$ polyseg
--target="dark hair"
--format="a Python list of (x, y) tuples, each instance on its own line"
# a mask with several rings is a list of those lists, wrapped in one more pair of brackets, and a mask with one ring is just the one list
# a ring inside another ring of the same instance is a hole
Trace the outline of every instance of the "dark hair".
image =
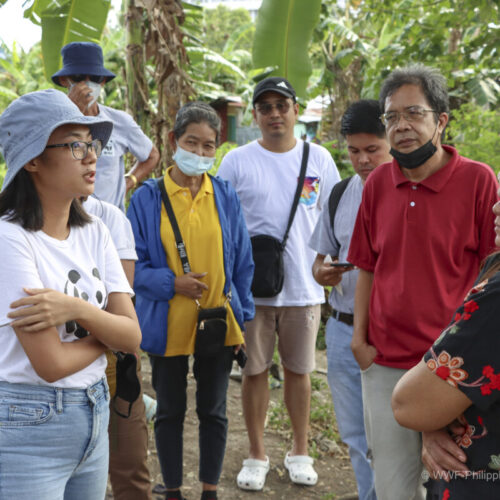
[[(17, 174), (12, 181), (0, 195), (0, 216), (6, 216), (7, 220), (20, 223), (23, 228), (27, 230), (36, 231), (41, 230), (43, 226), (43, 211), (39, 196), (30, 174), (23, 167)], [(70, 227), (81, 227), (93, 220), (84, 210), (79, 200), (74, 199), (71, 204), (68, 222)]]
[(481, 271), (478, 280), (483, 280), (491, 278), (495, 274), (500, 271), (500, 251), (494, 251), (485, 258), (481, 264)]
[(361, 133), (373, 134), (380, 138), (384, 138), (386, 134), (385, 128), (380, 119), (381, 113), (379, 102), (375, 100), (364, 99), (355, 102), (350, 105), (342, 116), (341, 123), (341, 133), (344, 137), (350, 135)]
[(173, 129), (175, 138), (178, 139), (185, 133), (188, 126), (192, 123), (207, 123), (216, 133), (216, 144), (218, 144), (220, 135), (221, 125), (221, 121), (216, 111), (209, 104), (199, 101), (195, 101), (186, 104), (182, 107), (181, 107), (177, 113)]
[(386, 98), (390, 96), (403, 85), (416, 85), (420, 87), (431, 108), (436, 111), (435, 120), (438, 121), (438, 115), (444, 112), (449, 114), (449, 100), (446, 82), (444, 77), (437, 68), (429, 67), (422, 64), (415, 64), (407, 67), (394, 70), (383, 83), (379, 100), (381, 109), (385, 111), (385, 104)]

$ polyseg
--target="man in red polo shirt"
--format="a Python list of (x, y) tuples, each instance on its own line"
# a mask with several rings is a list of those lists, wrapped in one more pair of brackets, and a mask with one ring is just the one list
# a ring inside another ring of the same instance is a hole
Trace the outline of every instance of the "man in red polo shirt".
[(493, 215), (490, 209), (497, 199), (497, 183), (492, 169), (486, 165), (461, 157), (454, 148), (440, 144), (448, 119), (448, 97), (445, 80), (437, 70), (419, 64), (394, 71), (383, 84), (380, 101), (393, 161), (377, 168), (367, 179), (347, 259), (360, 268), (355, 297), (352, 351), (361, 368), (366, 432), (375, 474), (375, 487), (378, 499), (423, 499), (420, 433), (400, 427), (393, 417), (390, 402), (392, 391), (399, 378), (419, 361), (450, 320), (453, 313), (474, 281), (481, 261), (494, 248)]

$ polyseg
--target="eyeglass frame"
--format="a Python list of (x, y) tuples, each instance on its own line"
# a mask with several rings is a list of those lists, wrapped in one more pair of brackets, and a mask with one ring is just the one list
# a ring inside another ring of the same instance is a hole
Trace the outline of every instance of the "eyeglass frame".
[(73, 75), (69, 75), (68, 78), (75, 83), (78, 83), (87, 79), (87, 77), (88, 77), (90, 81), (100, 84), (106, 80), (106, 76), (99, 75), (79, 74), (75, 74)]
[[(55, 144), (50, 145), (46, 145), (46, 149), (53, 148), (64, 147), (69, 146), (72, 155), (75, 160), (84, 160), (88, 155), (90, 147), (92, 148), (98, 159), (101, 156), (103, 147), (101, 139), (94, 139), (90, 142), (80, 141), (75, 141), (67, 143)], [(73, 147), (74, 144), (85, 144), (86, 148), (85, 152), (82, 158), (76, 158)], [(95, 145), (96, 143), (100, 143), (99, 153)]]
[[(286, 99), (282, 99), (277, 102), (273, 103), (256, 103), (255, 107), (256, 111), (265, 116), (269, 115), (275, 107), (280, 114), (285, 114), (289, 111), (292, 104)], [(263, 107), (267, 108), (267, 111), (262, 110)], [(280, 106), (284, 108), (280, 111)]]
[[(380, 115), (380, 119), (383, 124), (387, 128), (391, 127), (399, 123), (401, 116), (408, 122), (417, 122), (425, 116), (421, 114), (418, 118), (410, 116), (409, 114), (412, 110), (417, 111), (420, 113), (425, 113), (430, 112), (435, 114), (439, 113), (435, 110), (422, 108), (419, 106), (411, 106), (402, 111), (391, 111), (384, 113)], [(395, 122), (391, 124), (387, 122), (387, 115), (391, 113), (396, 114), (397, 118)]]

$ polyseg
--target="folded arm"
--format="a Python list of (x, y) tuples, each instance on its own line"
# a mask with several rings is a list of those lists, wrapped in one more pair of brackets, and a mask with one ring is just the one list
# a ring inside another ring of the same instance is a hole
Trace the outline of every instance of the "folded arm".
[(141, 337), (140, 330), (135, 312), (130, 297), (124, 293), (111, 293), (108, 297), (108, 303), (105, 311), (79, 298), (72, 297), (60, 292), (49, 289), (25, 289), (28, 295), (11, 304), (13, 311), (9, 313), (9, 317), (13, 319), (12, 327), (18, 331), (36, 336), (46, 330), (63, 324), (71, 320), (75, 320), (93, 336), (103, 344), (114, 350), (134, 352), (138, 349)]

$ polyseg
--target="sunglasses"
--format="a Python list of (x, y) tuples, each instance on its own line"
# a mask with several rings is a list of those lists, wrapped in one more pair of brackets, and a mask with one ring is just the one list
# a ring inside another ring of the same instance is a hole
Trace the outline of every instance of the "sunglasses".
[(99, 158), (101, 154), (102, 150), (102, 142), (100, 139), (96, 139), (90, 142), (79, 141), (75, 141), (70, 143), (47, 145), (45, 149), (51, 148), (70, 147), (72, 155), (75, 160), (82, 160), (86, 158), (90, 149), (92, 149), (95, 153), (97, 158)]
[(286, 114), (289, 110), (291, 105), (289, 101), (280, 101), (276, 103), (264, 103), (256, 105), (255, 109), (262, 115), (267, 115), (271, 113), (274, 107), (275, 107), (280, 114)]
[(77, 83), (86, 80), (88, 76), (90, 81), (94, 82), (95, 83), (101, 83), (105, 81), (106, 77), (104, 76), (93, 75), (81, 74), (76, 74), (68, 77), (74, 82)]

